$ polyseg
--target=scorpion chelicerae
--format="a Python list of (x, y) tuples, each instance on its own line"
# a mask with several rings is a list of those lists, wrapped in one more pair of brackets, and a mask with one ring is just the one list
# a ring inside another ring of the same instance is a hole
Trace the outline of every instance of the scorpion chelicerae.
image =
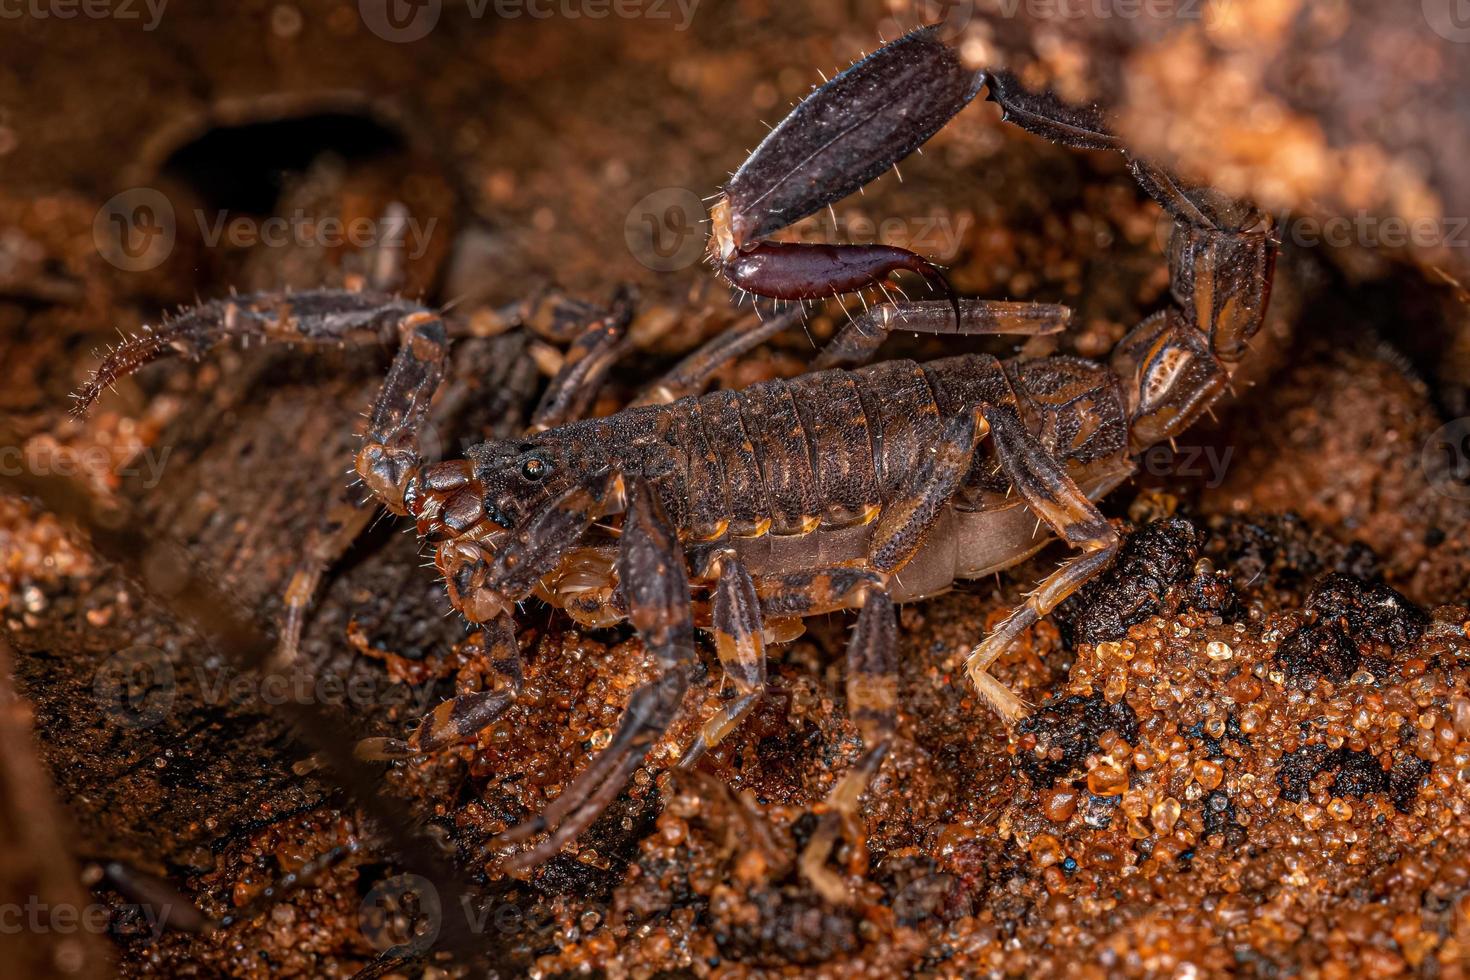
[[(828, 863), (839, 831), (863, 848), (854, 825), (859, 797), (886, 754), (895, 727), (897, 631), (893, 607), (1019, 563), (1056, 536), (1082, 553), (1045, 579), (969, 656), (966, 670), (979, 691), (1008, 722), (1024, 716), (1025, 705), (986, 671), (1015, 638), (1111, 563), (1121, 539), (1092, 503), (1133, 473), (1132, 456), (1183, 431), (1220, 396), (1265, 317), (1275, 253), (1269, 219), (1259, 211), (1129, 156), (1130, 171), (1176, 221), (1168, 249), (1172, 303), (1128, 332), (1106, 365), (1070, 356), (1004, 361), (984, 354), (860, 367), (893, 329), (956, 334), (1055, 332), (1069, 319), (1064, 306), (958, 299), (937, 269), (915, 253), (888, 246), (792, 244), (764, 238), (859, 188), (918, 148), (983, 90), (1025, 130), (1073, 147), (1123, 150), (1098, 113), (1024, 90), (1010, 73), (969, 69), (930, 27), (889, 43), (809, 95), (752, 153), (713, 206), (712, 260), (731, 284), (763, 296), (803, 302), (879, 285), (900, 269), (917, 272), (946, 292), (944, 301), (886, 303), (851, 321), (819, 355), (816, 374), (698, 395), (715, 367), (795, 320), (796, 309), (706, 345), (631, 407), (609, 417), (577, 420), (623, 342), (630, 300), (595, 320), (575, 344), (523, 438), (480, 444), (459, 459), (427, 464), (418, 443), (445, 368), (450, 324), (434, 311), (380, 293), (340, 291), (246, 297), (210, 303), (113, 351), (80, 396), (83, 408), (111, 381), (172, 350), (195, 354), (234, 335), (330, 342), (398, 333), (400, 347), (371, 415), (355, 467), (374, 501), (413, 520), (434, 552), (454, 608), (486, 629), (506, 686), (460, 695), (429, 714), (407, 740), (371, 739), (362, 750), (380, 759), (422, 754), (476, 736), (513, 702), (521, 672), (511, 610), (534, 594), (592, 628), (630, 621), (659, 665), (660, 678), (634, 692), (611, 743), (544, 812), (500, 836), (504, 845), (550, 830), (547, 840), (513, 859), (521, 867), (544, 860), (594, 820), (673, 721), (693, 674), (695, 629), (708, 631), (735, 694), (704, 725), (680, 763), (690, 765), (737, 726), (763, 692), (766, 644), (795, 636), (803, 617), (844, 609), (859, 610), (848, 648), (848, 709), (864, 741), (865, 753), (833, 789), (799, 866), (825, 897), (841, 900), (847, 890)], [(283, 657), (295, 649), (291, 628), (332, 548), (320, 548), (292, 588)]]

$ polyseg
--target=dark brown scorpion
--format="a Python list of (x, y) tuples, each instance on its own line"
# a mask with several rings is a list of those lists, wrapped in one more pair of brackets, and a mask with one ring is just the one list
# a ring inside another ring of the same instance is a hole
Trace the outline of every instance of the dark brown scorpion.
[(383, 759), (423, 753), (476, 736), (512, 703), (521, 671), (511, 614), (517, 602), (535, 594), (594, 628), (629, 620), (659, 665), (661, 678), (635, 691), (611, 743), (543, 813), (501, 835), (504, 844), (550, 830), (545, 842), (515, 859), (523, 867), (542, 861), (583, 830), (618, 792), (677, 714), (695, 666), (695, 630), (708, 630), (735, 694), (705, 724), (681, 763), (691, 764), (738, 725), (763, 692), (766, 642), (791, 638), (803, 617), (844, 609), (860, 610), (848, 648), (848, 709), (865, 742), (865, 755), (833, 789), (800, 868), (827, 897), (847, 894), (828, 862), (838, 831), (853, 837), (858, 799), (887, 752), (895, 726), (897, 629), (893, 607), (1022, 562), (1055, 536), (1081, 552), (1044, 580), (969, 656), (966, 669), (980, 693), (1011, 723), (1026, 707), (986, 670), (1017, 636), (1112, 562), (1121, 539), (1092, 503), (1132, 474), (1132, 456), (1185, 430), (1220, 396), (1264, 319), (1276, 251), (1268, 217), (1130, 156), (1130, 170), (1176, 221), (1168, 249), (1172, 303), (1128, 332), (1106, 365), (1074, 357), (1006, 361), (970, 354), (923, 364), (900, 360), (856, 369), (893, 329), (959, 334), (1055, 332), (1070, 316), (1065, 307), (958, 299), (935, 267), (913, 252), (887, 246), (795, 244), (762, 240), (876, 178), (927, 140), (984, 89), (1021, 128), (1072, 147), (1123, 150), (1098, 113), (1024, 90), (1009, 73), (970, 69), (929, 27), (893, 41), (814, 91), (770, 134), (733, 177), (713, 209), (712, 256), (720, 272), (740, 289), (777, 299), (812, 300), (880, 284), (896, 270), (915, 271), (946, 291), (946, 300), (880, 305), (849, 324), (819, 355), (818, 373), (698, 396), (713, 367), (794, 319), (788, 312), (744, 337), (719, 337), (651, 390), (642, 403), (608, 417), (575, 421), (611, 359), (629, 315), (624, 307), (592, 324), (547, 392), (529, 435), (475, 446), (461, 459), (430, 464), (421, 459), (418, 438), (446, 365), (447, 322), (432, 310), (379, 294), (332, 291), (219, 300), (122, 346), (104, 362), (81, 397), (84, 407), (111, 381), (172, 350), (196, 354), (228, 337), (245, 335), (328, 342), (398, 333), (401, 344), (363, 437), (355, 468), (378, 504), (416, 520), (419, 534), (432, 544), (453, 605), (471, 622), (485, 624), (510, 684), (446, 701), (407, 740), (373, 739), (366, 751)]

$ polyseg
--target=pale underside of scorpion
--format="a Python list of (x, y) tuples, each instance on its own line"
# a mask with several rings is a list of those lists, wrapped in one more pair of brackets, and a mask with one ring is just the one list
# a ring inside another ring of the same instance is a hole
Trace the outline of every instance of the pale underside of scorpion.
[[(1170, 242), (1171, 303), (1129, 331), (1106, 363), (1061, 356), (1015, 361), (975, 353), (922, 364), (902, 360), (861, 367), (893, 329), (952, 334), (1042, 334), (1065, 328), (1066, 307), (957, 298), (926, 259), (890, 245), (800, 245), (765, 238), (860, 188), (913, 152), (986, 88), (1009, 122), (1070, 147), (1123, 151), (1097, 112), (1023, 90), (1011, 74), (971, 69), (928, 27), (889, 43), (807, 96), (748, 158), (713, 207), (712, 261), (732, 285), (761, 296), (806, 302), (882, 284), (896, 271), (914, 271), (945, 291), (946, 300), (881, 304), (853, 321), (818, 355), (815, 374), (699, 395), (716, 368), (796, 320), (799, 309), (714, 340), (651, 386), (636, 404), (606, 418), (580, 419), (626, 339), (628, 301), (593, 319), (571, 349), (523, 437), (475, 445), (463, 459), (426, 463), (418, 444), (445, 369), (453, 323), (427, 307), (379, 293), (338, 290), (250, 296), (209, 303), (114, 350), (79, 397), (84, 409), (113, 381), (171, 352), (194, 355), (235, 336), (324, 343), (398, 338), (399, 350), (370, 415), (355, 467), (375, 503), (416, 521), (459, 612), (484, 628), (499, 686), (459, 695), (427, 715), (408, 739), (369, 739), (361, 751), (377, 759), (418, 755), (476, 737), (513, 703), (523, 674), (512, 611), (533, 594), (591, 628), (631, 622), (659, 667), (659, 679), (635, 690), (612, 741), (544, 812), (502, 834), (498, 846), (550, 833), (509, 863), (526, 868), (552, 855), (594, 821), (674, 720), (694, 672), (696, 630), (708, 632), (734, 694), (708, 719), (680, 762), (690, 766), (737, 727), (763, 693), (767, 645), (799, 634), (801, 618), (851, 608), (859, 613), (847, 650), (847, 708), (864, 741), (864, 754), (831, 791), (799, 867), (825, 897), (842, 901), (848, 888), (829, 863), (839, 832), (860, 852), (858, 799), (887, 752), (895, 730), (897, 629), (893, 607), (1020, 563), (1055, 537), (1081, 552), (1050, 575), (967, 658), (975, 688), (1010, 723), (1026, 715), (1026, 706), (987, 672), (1014, 639), (1110, 564), (1121, 540), (1093, 503), (1132, 474), (1134, 455), (1187, 429), (1221, 394), (1265, 316), (1275, 255), (1269, 220), (1257, 210), (1129, 156), (1131, 172), (1176, 222)], [(289, 661), (319, 576), (363, 526), (370, 508), (347, 509), (326, 518), (288, 594), (281, 658)]]

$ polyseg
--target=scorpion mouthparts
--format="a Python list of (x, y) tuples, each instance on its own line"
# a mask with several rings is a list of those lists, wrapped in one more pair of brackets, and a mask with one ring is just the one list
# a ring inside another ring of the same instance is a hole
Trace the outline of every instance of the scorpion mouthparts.
[(487, 554), (478, 544), (462, 541), (445, 541), (437, 550), (436, 561), (443, 575), (451, 602), (469, 621), (477, 623), (490, 622), (509, 610), (510, 602), (490, 584), (490, 568)]
[(410, 509), (416, 519), (419, 536), (435, 544), (457, 538), (475, 537), (487, 518), (483, 488), (475, 478), (467, 461), (452, 461), (425, 468), (420, 478), (413, 482)]

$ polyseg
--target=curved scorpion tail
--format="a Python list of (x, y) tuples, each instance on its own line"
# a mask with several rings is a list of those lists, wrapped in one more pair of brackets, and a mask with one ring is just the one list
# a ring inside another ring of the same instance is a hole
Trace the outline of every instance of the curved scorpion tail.
[(413, 301), (383, 293), (342, 289), (325, 289), (291, 293), (260, 293), (209, 301), (177, 315), (156, 328), (147, 328), (112, 348), (74, 396), (73, 415), (84, 416), (107, 388), (153, 361), (176, 355), (197, 359), (217, 345), (235, 339), (328, 344), (384, 342), (392, 339), (401, 320), (412, 313), (427, 312), (427, 308)]
[(1061, 101), (1053, 94), (1027, 91), (1010, 72), (994, 72), (988, 78), (988, 98), (1001, 106), (1005, 120), (1035, 134), (1070, 147), (1122, 151), (1137, 182), (1174, 220), (1167, 247), (1172, 303), (1168, 309), (1136, 326), (1115, 348), (1111, 366), (1128, 385), (1131, 437), (1134, 450), (1171, 438), (1188, 427), (1228, 386), (1229, 380), (1264, 324), (1274, 274), (1277, 245), (1271, 217), (1256, 206), (1206, 186), (1193, 184), (1159, 165), (1131, 154), (1108, 128), (1104, 113), (1096, 106), (1077, 107)]

